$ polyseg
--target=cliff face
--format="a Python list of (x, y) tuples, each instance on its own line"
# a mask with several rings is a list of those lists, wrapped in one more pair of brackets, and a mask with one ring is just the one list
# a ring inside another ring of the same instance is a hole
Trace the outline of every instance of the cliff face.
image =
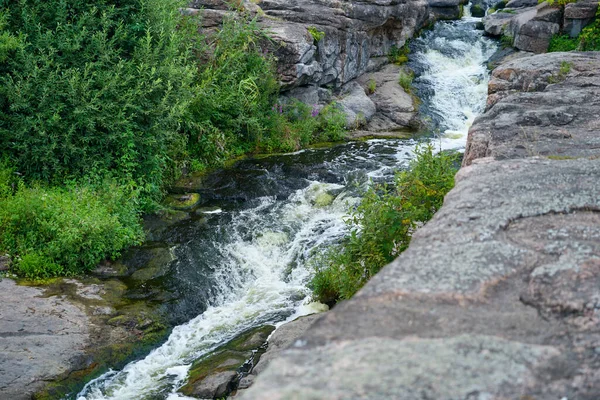
[(456, 178), (456, 187), (447, 195), (444, 205), (432, 220), (414, 234), (410, 248), (373, 278), (357, 295), (321, 317), (297, 342), (271, 363), (241, 399), (467, 399), (474, 400), (527, 399), (563, 399), (596, 400), (600, 391), (600, 190), (600, 105), (597, 91), (600, 86), (600, 58), (597, 53), (564, 53), (529, 57), (504, 64), (495, 71), (490, 86), (487, 112), (478, 118), (471, 129), (465, 163)]
[[(430, 21), (429, 8), (427, 0), (373, 0), (351, 1), (329, 0), (264, 0), (256, 3), (244, 1), (242, 7), (258, 16), (261, 23), (272, 32), (281, 80), (284, 88), (288, 89), (300, 86), (324, 86), (339, 87), (387, 61), (385, 57), (393, 46), (400, 47), (420, 29)], [(196, 0), (190, 6), (190, 11), (202, 9), (208, 25), (215, 24), (226, 11), (223, 1), (207, 0)], [(317, 41), (308, 29), (324, 33), (323, 39)]]

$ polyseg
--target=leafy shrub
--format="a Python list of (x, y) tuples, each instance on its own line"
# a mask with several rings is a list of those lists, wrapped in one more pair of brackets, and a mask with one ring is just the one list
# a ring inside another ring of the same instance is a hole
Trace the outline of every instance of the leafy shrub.
[(129, 246), (141, 243), (143, 235), (135, 200), (125, 194), (123, 190), (114, 185), (108, 184), (100, 190), (90, 186), (82, 186), (66, 189), (37, 186), (29, 188), (21, 188), (13, 195), (0, 199), (0, 251), (7, 253), (12, 257), (15, 271), (19, 275), (34, 279), (77, 274), (93, 269), (99, 261), (107, 257), (117, 257), (121, 250)]
[(138, 188), (151, 199), (158, 200), (163, 183), (176, 172), (175, 161), (184, 148), (184, 139), (178, 131), (192, 93), (191, 84), (195, 71), (190, 38), (186, 35), (185, 22), (178, 12), (179, 0), (128, 0), (113, 2), (79, 0), (67, 1), (3, 0), (0, 51), (0, 148), (27, 179), (58, 183), (66, 179), (88, 176), (112, 176), (123, 184)]
[(416, 149), (416, 159), (411, 163), (410, 168), (397, 174), (394, 187), (378, 186), (369, 189), (362, 202), (350, 216), (347, 223), (352, 227), (350, 233), (342, 244), (334, 247), (322, 255), (315, 263), (316, 274), (310, 283), (316, 300), (329, 303), (349, 298), (356, 292), (375, 274), (407, 248), (413, 233), (418, 227), (433, 217), (434, 213), (441, 207), (445, 195), (454, 186), (454, 176), (457, 170), (457, 155), (445, 153), (434, 154), (431, 145)]
[(579, 36), (575, 38), (571, 38), (567, 35), (554, 35), (551, 39), (548, 51), (550, 52), (569, 51), (575, 50), (582, 51), (600, 51), (600, 7), (596, 14), (594, 21), (584, 28)]
[(548, 51), (551, 52), (559, 52), (572, 51), (577, 49), (578, 43), (578, 38), (572, 38), (568, 35), (555, 35), (551, 38)]

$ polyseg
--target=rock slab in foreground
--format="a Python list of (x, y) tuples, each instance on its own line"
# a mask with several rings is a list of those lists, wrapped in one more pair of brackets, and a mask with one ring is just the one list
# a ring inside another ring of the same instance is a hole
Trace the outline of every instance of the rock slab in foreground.
[(0, 399), (13, 400), (30, 399), (32, 394), (44, 386), (45, 382), (80, 365), (78, 358), (83, 356), (89, 335), (89, 320), (85, 313), (71, 303), (59, 297), (43, 298), (41, 289), (33, 287), (19, 286), (11, 279), (1, 279), (0, 284), (0, 354)]
[(458, 172), (456, 188), (448, 195), (440, 212), (415, 234), (409, 249), (377, 275), (351, 300), (340, 304), (316, 323), (297, 346), (287, 350), (264, 371), (242, 399), (537, 399), (559, 399), (598, 400), (600, 385), (600, 160), (559, 160), (535, 159), (494, 161), (485, 158)]

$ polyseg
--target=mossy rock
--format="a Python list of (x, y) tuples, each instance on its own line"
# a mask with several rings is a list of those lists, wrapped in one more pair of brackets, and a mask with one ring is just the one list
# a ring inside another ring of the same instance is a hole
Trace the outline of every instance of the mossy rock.
[(197, 396), (202, 398), (219, 397), (226, 395), (235, 388), (240, 371), (248, 361), (253, 359), (256, 350), (263, 346), (275, 327), (270, 325), (266, 325), (246, 331), (208, 356), (198, 360), (192, 365), (188, 377), (188, 382), (179, 391), (187, 396)]
[(190, 210), (197, 206), (200, 201), (200, 195), (197, 193), (188, 193), (186, 194), (175, 194), (167, 196), (165, 200), (165, 205), (170, 208), (177, 210), (185, 211)]
[(471, 7), (471, 15), (474, 17), (479, 18), (483, 18), (485, 15), (485, 10), (480, 4), (476, 4)]
[(170, 249), (166, 247), (147, 248), (147, 251), (152, 255), (145, 266), (135, 271), (131, 276), (131, 278), (137, 281), (146, 281), (158, 278), (167, 274), (171, 265), (171, 262), (176, 259)]

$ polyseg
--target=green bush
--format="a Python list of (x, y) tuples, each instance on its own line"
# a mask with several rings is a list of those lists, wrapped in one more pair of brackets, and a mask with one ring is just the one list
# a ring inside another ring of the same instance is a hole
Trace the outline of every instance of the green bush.
[(157, 200), (164, 182), (176, 172), (175, 160), (184, 149), (184, 138), (178, 131), (192, 94), (191, 85), (195, 71), (190, 39), (182, 27), (186, 24), (178, 12), (179, 0), (127, 0), (116, 2), (77, 0), (70, 1), (4, 0), (0, 9), (3, 16), (0, 37), (0, 149), (27, 179), (56, 183), (85, 176), (112, 176), (123, 184), (135, 187), (150, 198)]
[(117, 257), (121, 250), (129, 246), (141, 243), (143, 235), (135, 200), (127, 195), (118, 186), (106, 184), (102, 190), (89, 186), (80, 186), (67, 189), (36, 186), (29, 188), (21, 188), (14, 194), (0, 199), (0, 251), (12, 256), (14, 272), (22, 276), (33, 279), (78, 274), (93, 269), (99, 261), (107, 257)]
[(584, 28), (579, 36), (575, 38), (572, 38), (567, 35), (554, 35), (551, 39), (548, 51), (552, 52), (571, 51), (575, 50), (582, 51), (600, 51), (600, 9), (599, 9), (593, 22)]
[(554, 35), (550, 41), (548, 52), (563, 52), (576, 50), (578, 45), (578, 38), (572, 38), (568, 35)]
[(407, 248), (413, 233), (419, 226), (429, 220), (441, 206), (445, 195), (454, 186), (454, 176), (457, 170), (457, 155), (445, 153), (434, 154), (431, 145), (417, 149), (415, 159), (408, 170), (397, 173), (394, 187), (378, 186), (369, 189), (362, 202), (347, 220), (352, 230), (342, 244), (334, 247), (322, 255), (315, 263), (316, 272), (311, 282), (315, 300), (330, 303), (349, 298), (361, 288), (370, 278)]

